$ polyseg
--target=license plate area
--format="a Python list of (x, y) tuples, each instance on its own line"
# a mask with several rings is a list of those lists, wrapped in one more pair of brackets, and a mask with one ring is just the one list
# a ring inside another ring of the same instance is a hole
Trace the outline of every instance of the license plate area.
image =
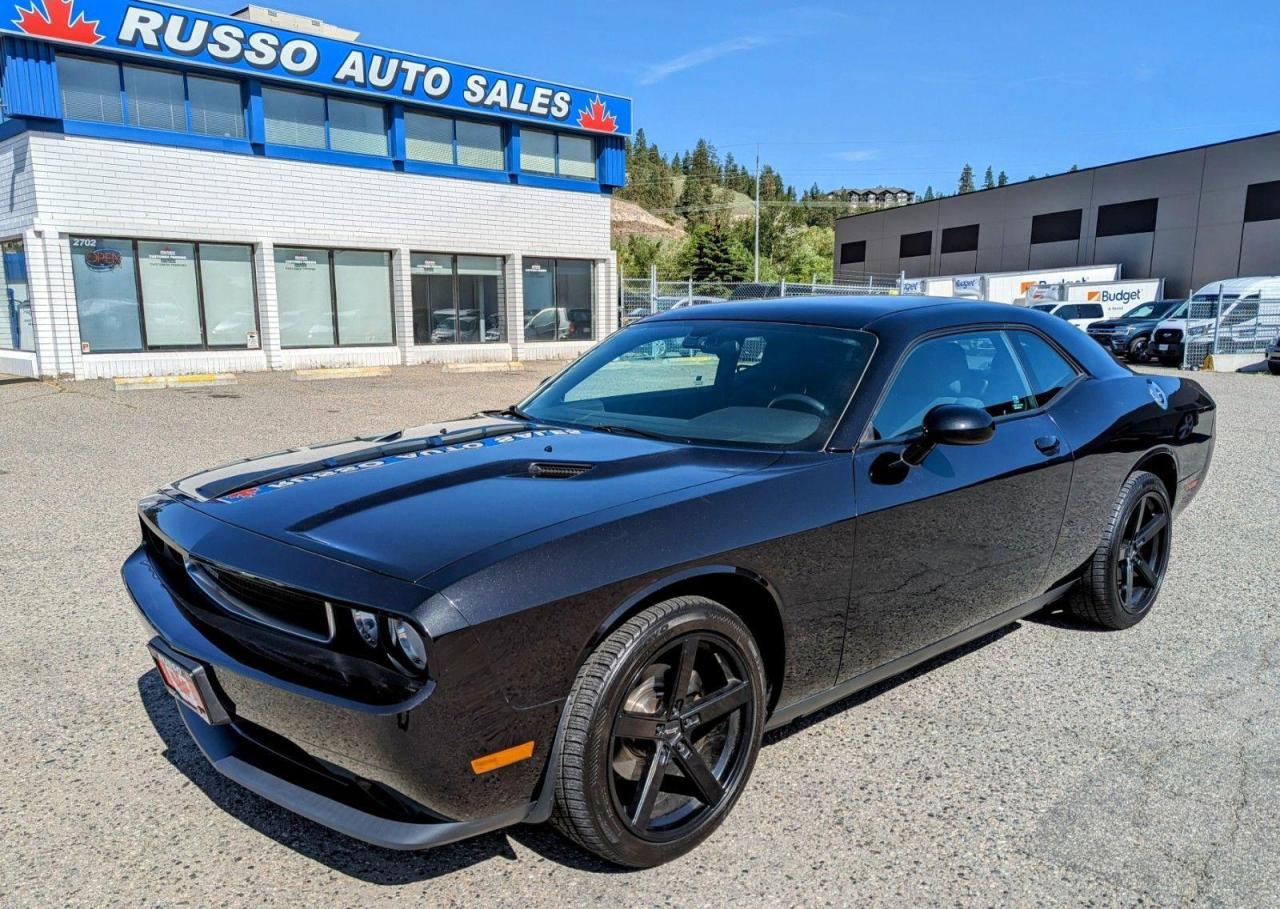
[(165, 686), (174, 697), (193, 711), (209, 724), (214, 725), (229, 723), (230, 718), (217, 695), (203, 666), (177, 654), (162, 644), (156, 639), (147, 646)]

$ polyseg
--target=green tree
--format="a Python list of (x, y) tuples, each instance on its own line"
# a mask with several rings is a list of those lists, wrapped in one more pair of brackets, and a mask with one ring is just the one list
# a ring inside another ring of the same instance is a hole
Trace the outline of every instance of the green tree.
[(688, 273), (697, 281), (725, 282), (742, 280), (743, 276), (739, 263), (735, 262), (731, 240), (728, 233), (719, 222), (700, 224), (691, 232), (687, 246)]
[(928, 185), (922, 197), (922, 201), (931, 201), (935, 199), (934, 191), (932, 186)]
[(1007, 185), (1009, 181), (1007, 175), (1005, 171), (1001, 170), (998, 175), (997, 180), (997, 186), (1003, 186)]
[(960, 193), (969, 193), (975, 190), (975, 186), (973, 170), (970, 164), (966, 163), (963, 167), (958, 183), (957, 190)]
[(992, 167), (989, 164), (985, 171), (983, 183), (983, 189), (990, 189), (995, 187), (995, 180)]

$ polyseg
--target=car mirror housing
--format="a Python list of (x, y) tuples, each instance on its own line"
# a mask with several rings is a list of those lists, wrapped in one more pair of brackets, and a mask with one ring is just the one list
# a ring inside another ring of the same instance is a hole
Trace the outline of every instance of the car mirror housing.
[(961, 404), (941, 404), (932, 408), (924, 417), (921, 436), (910, 445), (901, 457), (903, 461), (913, 466), (920, 465), (937, 444), (958, 445), (976, 445), (985, 443), (993, 437), (995, 429), (993, 417), (983, 409)]

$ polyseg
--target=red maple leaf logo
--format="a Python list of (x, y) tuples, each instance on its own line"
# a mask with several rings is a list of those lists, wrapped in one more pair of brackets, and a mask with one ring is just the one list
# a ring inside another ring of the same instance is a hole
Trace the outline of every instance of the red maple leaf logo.
[(579, 109), (577, 122), (579, 126), (585, 129), (607, 133), (613, 133), (617, 131), (617, 119), (615, 115), (608, 113), (606, 105), (598, 95), (589, 103), (588, 108)]
[(12, 22), (18, 29), (29, 35), (91, 45), (101, 42), (104, 38), (96, 31), (100, 20), (86, 21), (82, 12), (73, 21), (72, 17), (74, 0), (31, 0), (31, 9), (14, 6), (19, 18)]

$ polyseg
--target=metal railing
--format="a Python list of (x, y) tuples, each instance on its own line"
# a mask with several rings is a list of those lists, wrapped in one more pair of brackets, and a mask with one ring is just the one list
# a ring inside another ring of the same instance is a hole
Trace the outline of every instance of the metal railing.
[(625, 278), (621, 281), (619, 325), (625, 325), (650, 315), (680, 308), (714, 302), (836, 295), (886, 295), (899, 293), (901, 275), (862, 274), (842, 277), (835, 283), (820, 282), (815, 279), (805, 282), (783, 280), (774, 282), (748, 282), (698, 281), (692, 278), (678, 281), (659, 281), (653, 276), (646, 278)]
[(1221, 305), (1214, 302), (1191, 302), (1183, 328), (1183, 368), (1200, 369), (1208, 356), (1245, 354), (1263, 357), (1267, 348), (1276, 343), (1280, 335), (1280, 297), (1250, 299), (1229, 300)]

